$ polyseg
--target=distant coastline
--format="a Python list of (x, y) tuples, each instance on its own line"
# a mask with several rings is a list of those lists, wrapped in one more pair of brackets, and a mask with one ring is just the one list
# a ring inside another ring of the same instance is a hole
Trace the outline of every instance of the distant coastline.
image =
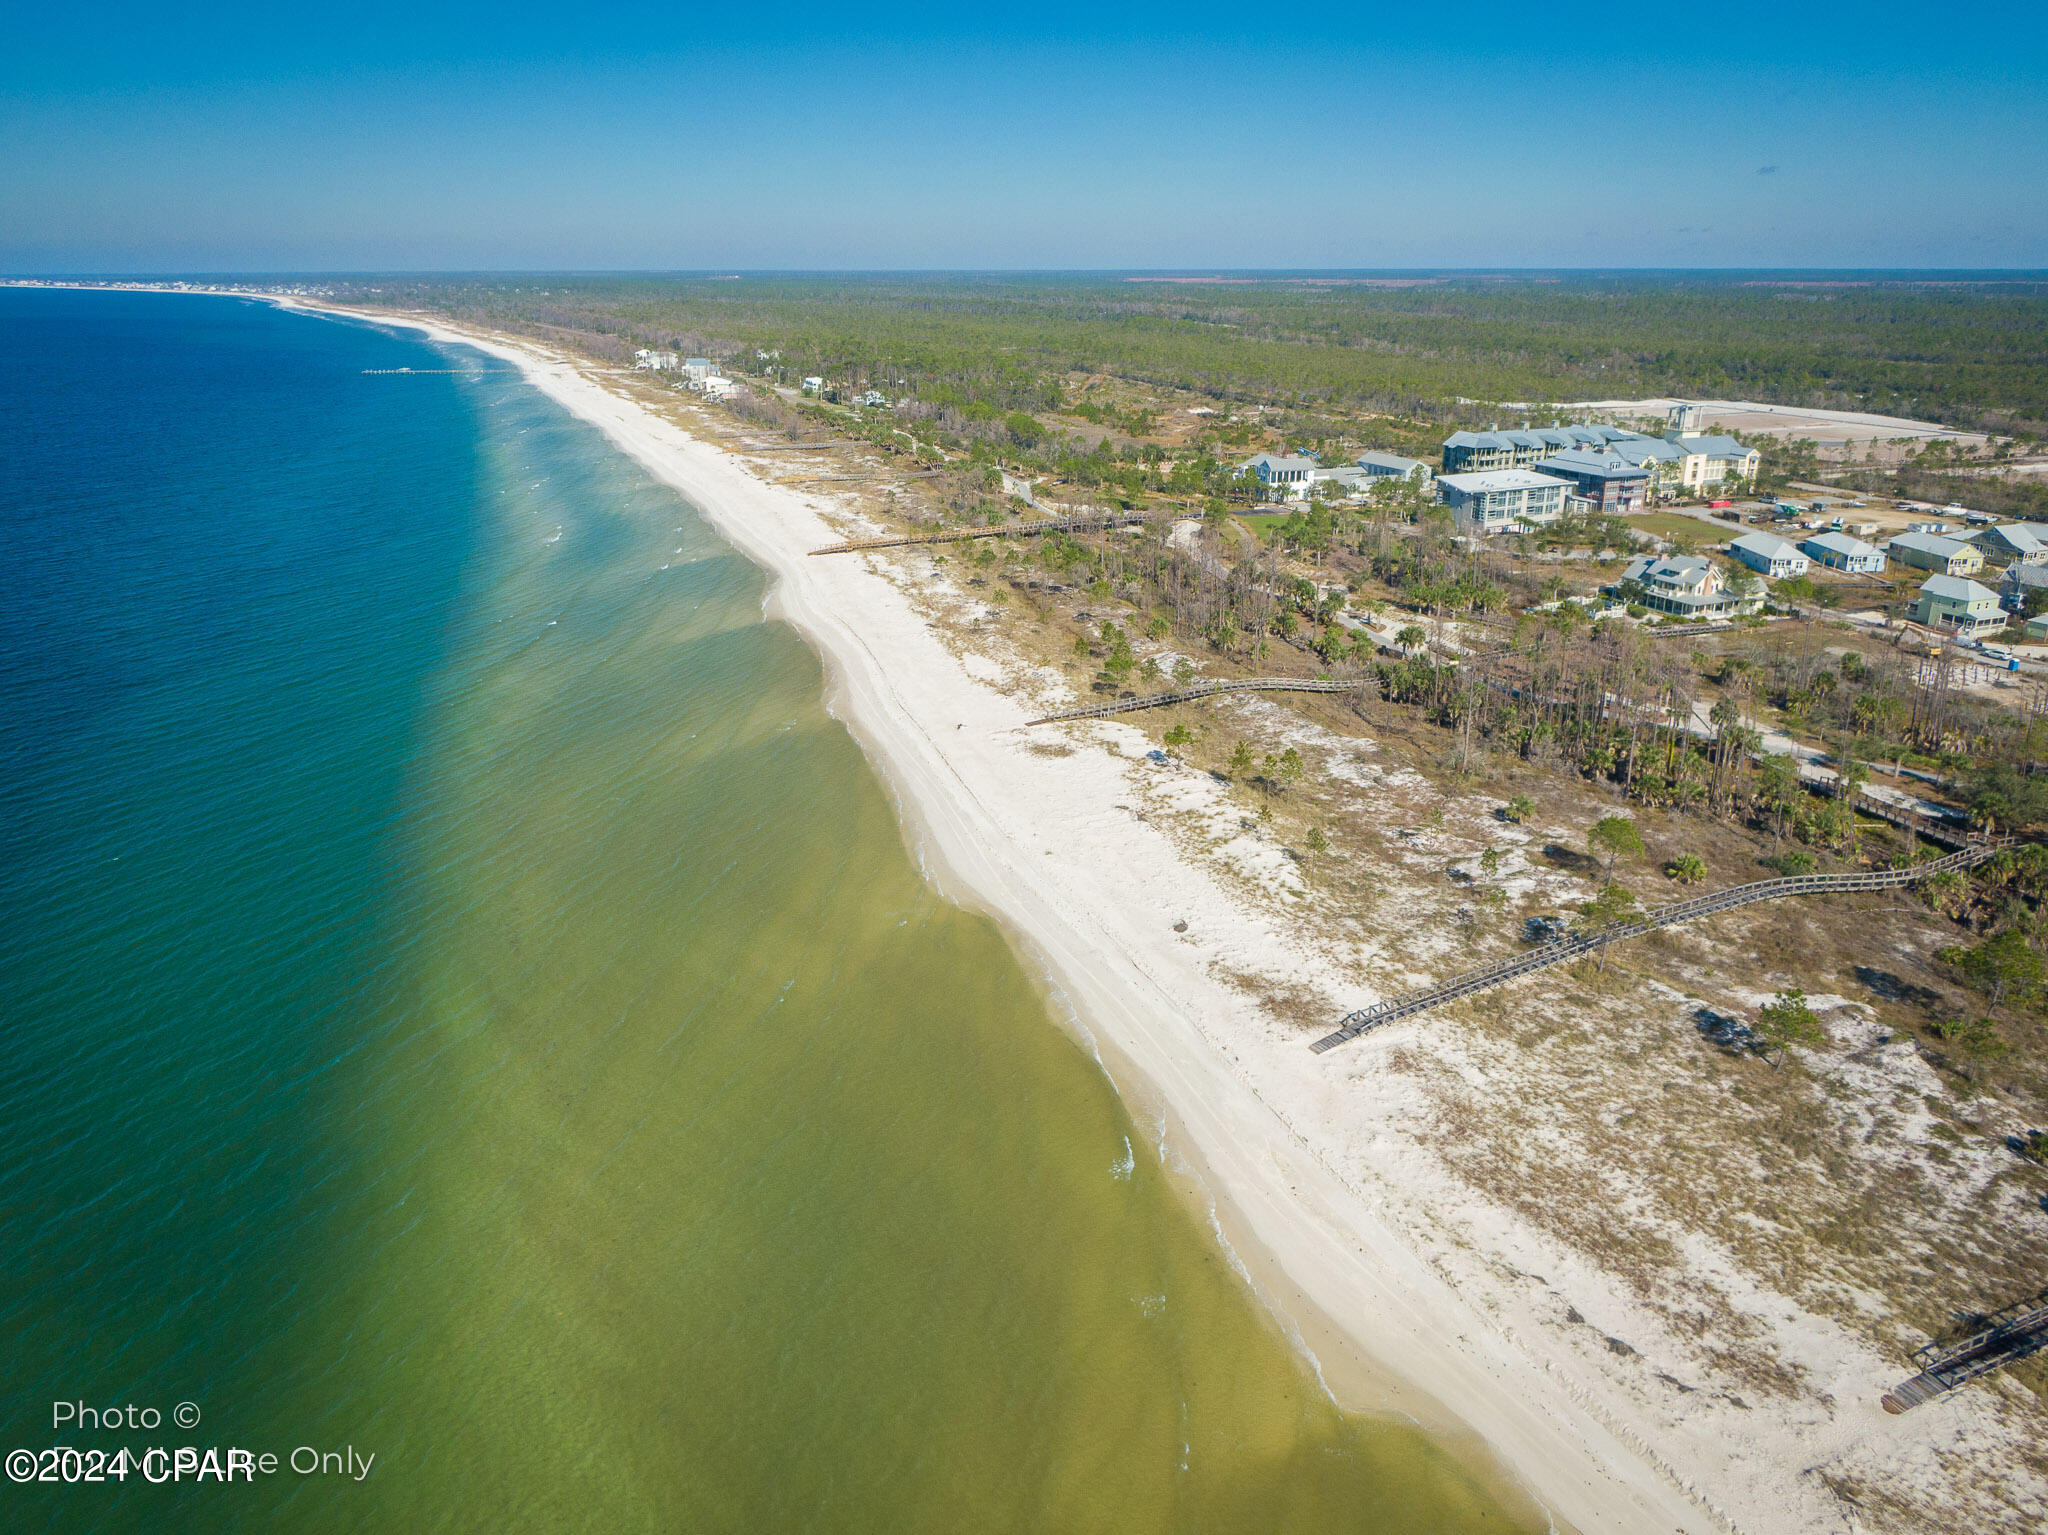
[[(768, 483), (767, 466), (664, 421), (585, 362), (521, 339), (474, 332), (431, 316), (356, 310), (294, 295), (183, 287), (425, 333), (518, 366), (528, 381), (691, 500), (727, 539), (775, 578), (769, 608), (804, 633), (828, 663), (831, 703), (884, 772), (927, 873), (952, 897), (1000, 916), (1042, 967), (1141, 1119), (1153, 1119), (1212, 1202), (1218, 1237), (1345, 1406), (1405, 1410), (1436, 1433), (1475, 1435), (1559, 1522), (1584, 1531), (1806, 1529), (1808, 1511), (1783, 1495), (1810, 1423), (1763, 1403), (1745, 1406), (1742, 1443), (1660, 1420), (1580, 1367), (1565, 1341), (1516, 1309), (1513, 1290), (1441, 1263), (1443, 1234), (1470, 1230), (1507, 1252), (1521, 1239), (1492, 1210), (1412, 1157), (1395, 1156), (1374, 1125), (1389, 1104), (1325, 1073), (1296, 1039), (1255, 1046), (1234, 1030), (1245, 1003), (1209, 963), (1220, 952), (1282, 972), (1311, 964), (1289, 934), (1250, 914), (1152, 827), (1122, 812), (1141, 737), (1110, 723), (1089, 727), (1088, 740), (1110, 748), (1047, 758), (1023, 749), (1023, 703), (979, 681), (943, 641), (886, 564), (806, 559), (807, 551), (842, 535), (829, 496)], [(1889, 1363), (1873, 1358), (1864, 1369), (1889, 1385)]]
[[(1261, 1094), (1198, 1019), (1230, 1016), (1241, 1003), (1154, 912), (1145, 888), (1178, 888), (1178, 909), (1212, 931), (1238, 922), (1230, 902), (1159, 838), (1115, 815), (1125, 764), (1108, 754), (1050, 762), (1024, 754), (1009, 732), (1026, 717), (1019, 704), (974, 679), (887, 577), (858, 563), (806, 559), (807, 551), (835, 537), (822, 499), (767, 484), (742, 458), (660, 420), (565, 356), (418, 315), (391, 315), (274, 296), (281, 305), (415, 329), (518, 365), (532, 383), (691, 500), (722, 534), (775, 578), (770, 609), (805, 634), (829, 665), (832, 703), (890, 782), (927, 872), (950, 897), (993, 912), (1021, 936), (1139, 1111), (1155, 1114), (1213, 1202), (1219, 1238), (1245, 1262), (1249, 1278), (1347, 1406), (1399, 1410), (1451, 1439), (1474, 1434), (1553, 1516), (1583, 1531), (1715, 1530), (1727, 1522), (1654, 1447), (1648, 1431), (1614, 1419), (1534, 1358), (1489, 1340), (1490, 1324), (1426, 1265), (1293, 1122), (1286, 1106)], [(1080, 846), (1071, 826), (1086, 822), (1091, 841)]]

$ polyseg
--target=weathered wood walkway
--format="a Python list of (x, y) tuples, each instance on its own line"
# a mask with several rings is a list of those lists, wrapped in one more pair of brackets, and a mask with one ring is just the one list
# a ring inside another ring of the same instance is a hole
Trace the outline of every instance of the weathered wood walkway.
[(1921, 838), (1957, 849), (1970, 845), (1976, 840), (1965, 823), (1941, 821), (1929, 816), (1906, 810), (1873, 796), (1866, 787), (1860, 790), (1854, 808), (1856, 814), (1869, 816), (1913, 832)]
[(1902, 869), (1799, 876), (1740, 885), (1651, 910), (1638, 920), (1552, 941), (1535, 950), (1498, 960), (1438, 985), (1391, 998), (1346, 1016), (1334, 1031), (1312, 1043), (1311, 1049), (1320, 1054), (1384, 1025), (1506, 983), (1527, 974), (1584, 957), (1620, 941), (1752, 903), (1797, 895), (1884, 889), (1914, 883), (1936, 874), (1980, 865), (2010, 843), (2008, 839), (1978, 841), (1944, 857)]
[(994, 537), (1022, 537), (1057, 532), (1097, 531), (1182, 519), (1187, 513), (1151, 511), (1119, 513), (1094, 513), (1027, 522), (947, 529), (928, 533), (889, 535), (849, 541), (808, 551), (812, 555), (824, 555), (904, 546), (961, 541)]
[(1958, 1387), (1970, 1380), (2048, 1348), (2048, 1302), (2041, 1295), (1986, 1318), (1986, 1325), (1965, 1339), (1949, 1345), (1931, 1344), (1919, 1351), (1922, 1371), (1881, 1397), (1881, 1405), (1891, 1414), (1899, 1414)]
[(1226, 679), (1192, 683), (1166, 692), (1123, 699), (1067, 710), (1029, 721), (1024, 728), (1056, 722), (1100, 717), (1170, 705), (1216, 695), (1239, 692), (1290, 692), (1329, 693), (1353, 691), (1363, 685), (1360, 679), (1343, 680), (1268, 677), (1264, 678)]

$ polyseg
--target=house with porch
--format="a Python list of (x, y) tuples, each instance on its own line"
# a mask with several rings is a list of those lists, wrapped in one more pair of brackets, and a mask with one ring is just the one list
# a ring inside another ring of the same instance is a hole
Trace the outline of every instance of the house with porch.
[(1307, 496), (1313, 473), (1317, 466), (1313, 460), (1300, 456), (1261, 453), (1240, 466), (1240, 472), (1250, 472), (1256, 476), (1265, 494), (1276, 500), (1302, 499)]
[(2002, 606), (2009, 612), (2016, 613), (2022, 611), (2030, 597), (2037, 593), (2048, 593), (2048, 565), (2027, 564), (2016, 561), (2005, 568), (1998, 589)]
[(1623, 599), (1661, 613), (1688, 619), (1723, 618), (1757, 611), (1762, 601), (1756, 593), (1731, 589), (1720, 567), (1700, 555), (1662, 557), (1644, 556), (1632, 561), (1610, 593)]
[(2006, 616), (1996, 592), (1974, 581), (1955, 576), (1934, 575), (1923, 584), (1911, 611), (1912, 618), (1927, 628), (1954, 635), (1962, 639), (1974, 639), (2004, 628)]

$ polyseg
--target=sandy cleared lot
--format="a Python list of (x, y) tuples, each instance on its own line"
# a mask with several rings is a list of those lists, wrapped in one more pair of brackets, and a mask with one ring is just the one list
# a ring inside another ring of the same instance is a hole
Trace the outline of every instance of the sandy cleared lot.
[(1713, 400), (1690, 401), (1661, 397), (1648, 399), (1575, 402), (1564, 409), (1637, 416), (1661, 416), (1672, 406), (1689, 403), (1701, 404), (1706, 425), (1711, 429), (1787, 438), (1809, 438), (1825, 445), (1881, 443), (1910, 438), (1914, 443), (1943, 438), (1974, 447), (1985, 443), (1985, 434), (1961, 431), (1934, 423), (1863, 413), (1798, 408), (1754, 402)]

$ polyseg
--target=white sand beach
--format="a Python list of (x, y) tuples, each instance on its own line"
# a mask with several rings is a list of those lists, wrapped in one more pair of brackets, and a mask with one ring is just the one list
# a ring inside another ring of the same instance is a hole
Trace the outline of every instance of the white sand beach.
[(1860, 1529), (1812, 1467), (1845, 1458), (1941, 1470), (1951, 1450), (1985, 1428), (1967, 1401), (1891, 1419), (1876, 1399), (1901, 1373), (1897, 1361), (1779, 1299), (1759, 1297), (1833, 1407), (1743, 1401), (1729, 1391), (1654, 1388), (1652, 1369), (1700, 1378), (1697, 1352), (1585, 1259), (1487, 1202), (1433, 1159), (1418, 1133), (1413, 1090), (1360, 1050), (1314, 1057), (1299, 1034), (1275, 1030), (1218, 971), (1317, 975), (1317, 962), (1277, 920), (1247, 908), (1139, 811), (1133, 784), (1148, 773), (1138, 733), (1105, 723), (1076, 729), (1068, 756), (1030, 752), (1024, 704), (976, 677), (879, 560), (806, 555), (838, 538), (824, 497), (772, 484), (741, 458), (652, 415), (596, 372), (529, 346), (420, 320), (419, 327), (517, 364), (529, 380), (683, 494), (775, 580), (772, 610), (806, 635), (828, 662), (833, 703), (894, 788), (925, 868), (950, 895), (999, 915), (1040, 963), (1132, 1105), (1214, 1201), (1220, 1230), (1275, 1313), (1300, 1339), (1346, 1405), (1400, 1405), (1433, 1429), (1474, 1434), (1558, 1523), (1587, 1532)]

